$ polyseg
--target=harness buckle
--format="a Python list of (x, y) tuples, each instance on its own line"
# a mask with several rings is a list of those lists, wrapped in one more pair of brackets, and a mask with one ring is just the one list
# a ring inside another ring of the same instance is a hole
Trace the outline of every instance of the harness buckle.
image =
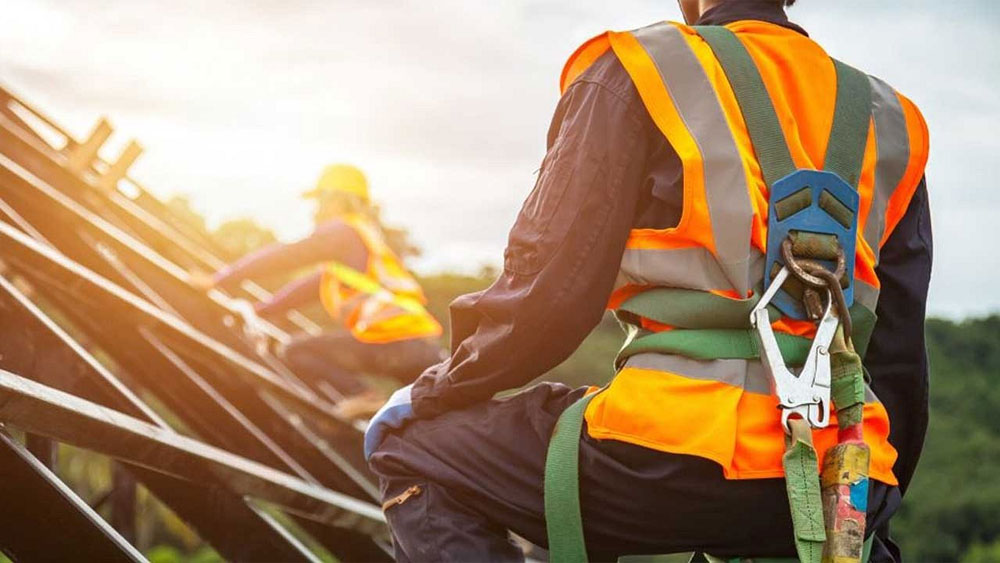
[(786, 365), (768, 317), (767, 307), (784, 282), (788, 279), (790, 272), (787, 266), (783, 266), (750, 314), (750, 321), (759, 341), (762, 364), (770, 379), (782, 413), (781, 421), (786, 433), (790, 434), (789, 419), (795, 415), (807, 421), (814, 428), (824, 428), (829, 424), (830, 410), (831, 367), (829, 349), (835, 335), (839, 322), (833, 308), (833, 294), (826, 288), (826, 304), (822, 317), (818, 322), (816, 335), (812, 342), (804, 366), (796, 376)]

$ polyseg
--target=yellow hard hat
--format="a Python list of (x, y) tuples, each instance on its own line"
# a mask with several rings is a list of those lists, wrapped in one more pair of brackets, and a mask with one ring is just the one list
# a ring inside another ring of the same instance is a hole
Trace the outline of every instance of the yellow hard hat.
[(301, 195), (305, 198), (321, 198), (326, 195), (335, 192), (343, 192), (356, 195), (365, 202), (369, 202), (369, 194), (367, 181), (361, 170), (350, 164), (334, 164), (325, 167), (315, 187)]

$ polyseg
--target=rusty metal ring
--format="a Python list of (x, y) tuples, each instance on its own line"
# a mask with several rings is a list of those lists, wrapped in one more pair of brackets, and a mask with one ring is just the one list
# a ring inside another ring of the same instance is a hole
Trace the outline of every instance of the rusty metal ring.
[[(781, 249), (782, 257), (786, 266), (795, 277), (807, 285), (816, 288), (827, 288), (827, 281), (806, 271), (807, 268), (812, 269), (818, 267), (828, 271), (816, 262), (808, 259), (796, 259), (792, 252), (792, 242), (791, 238), (787, 238), (782, 242)], [(846, 258), (842, 250), (843, 249), (837, 248), (837, 264), (833, 274), (838, 280), (843, 276), (846, 270)], [(802, 267), (807, 264), (810, 266)]]
[(829, 289), (830, 297), (833, 301), (833, 305), (844, 329), (845, 336), (849, 339), (853, 329), (850, 313), (840, 282), (841, 277), (827, 269), (820, 264), (811, 261), (805, 266), (814, 275), (823, 278), (825, 282), (825, 286)]

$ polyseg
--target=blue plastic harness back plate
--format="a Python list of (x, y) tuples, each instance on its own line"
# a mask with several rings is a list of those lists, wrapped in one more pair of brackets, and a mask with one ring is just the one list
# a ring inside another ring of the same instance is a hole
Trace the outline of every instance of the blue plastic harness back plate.
[[(802, 231), (836, 236), (846, 258), (846, 275), (849, 285), (843, 291), (848, 307), (854, 303), (854, 281), (855, 255), (858, 220), (859, 195), (849, 184), (832, 172), (802, 169), (791, 173), (774, 183), (770, 191), (767, 246), (765, 269), (765, 290), (770, 284), (774, 264), (785, 265), (781, 255), (781, 245), (791, 231)], [(810, 190), (810, 205), (789, 215), (782, 220), (778, 219), (774, 204), (804, 189)], [(785, 315), (795, 319), (808, 319), (800, 300), (781, 289), (771, 302)], [(853, 220), (847, 228), (820, 206), (820, 197), (826, 191), (853, 213)], [(825, 266), (832, 270), (837, 266), (834, 262), (822, 261)]]

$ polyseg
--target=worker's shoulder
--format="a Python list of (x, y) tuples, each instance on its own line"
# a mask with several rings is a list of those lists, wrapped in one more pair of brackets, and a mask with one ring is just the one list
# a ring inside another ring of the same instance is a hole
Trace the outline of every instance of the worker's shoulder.
[(637, 104), (641, 102), (638, 92), (632, 80), (616, 55), (609, 49), (599, 57), (568, 86), (567, 93), (574, 89), (581, 88), (598, 88), (607, 91), (629, 105)]
[(346, 241), (359, 241), (364, 239), (355, 227), (348, 222), (338, 218), (333, 218), (318, 224), (312, 234), (312, 238), (319, 238), (342, 243)]
[(916, 103), (910, 98), (878, 76), (868, 74), (872, 86), (873, 102), (877, 106), (883, 104), (902, 114), (907, 134), (910, 140), (911, 150), (926, 153), (929, 146), (929, 131), (925, 118)]

